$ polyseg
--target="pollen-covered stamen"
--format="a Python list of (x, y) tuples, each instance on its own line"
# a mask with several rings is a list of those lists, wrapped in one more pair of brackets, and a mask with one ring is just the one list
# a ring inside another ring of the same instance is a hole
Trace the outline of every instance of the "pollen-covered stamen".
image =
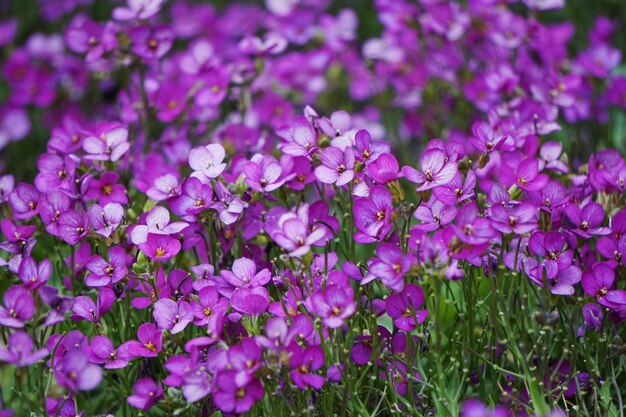
[(376, 212), (376, 218), (379, 222), (380, 221), (384, 220), (385, 216), (385, 212), (381, 210)]
[(431, 180), (432, 182), (433, 178), (432, 171), (429, 169), (427, 169), (424, 175), (425, 175), (426, 180), (430, 182)]
[(163, 257), (166, 253), (166, 252), (162, 247), (158, 247), (155, 252), (156, 257)]
[(336, 168), (337, 172), (341, 174), (345, 172), (346, 170), (346, 169), (345, 165), (342, 164), (340, 165)]
[(588, 221), (584, 220), (586, 221), (582, 221), (580, 225), (580, 229), (583, 230), (587, 230), (589, 229), (589, 225)]

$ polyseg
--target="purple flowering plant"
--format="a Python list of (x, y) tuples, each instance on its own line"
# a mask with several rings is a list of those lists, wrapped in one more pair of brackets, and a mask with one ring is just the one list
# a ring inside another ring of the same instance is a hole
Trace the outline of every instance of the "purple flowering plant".
[(618, 2), (535, 0), (408, 0), (356, 2), (289, 0), (195, 2), (190, 0), (27, 0), (0, 3), (0, 235), (0, 416), (328, 416), (623, 416), (626, 378), (626, 135), (625, 8)]

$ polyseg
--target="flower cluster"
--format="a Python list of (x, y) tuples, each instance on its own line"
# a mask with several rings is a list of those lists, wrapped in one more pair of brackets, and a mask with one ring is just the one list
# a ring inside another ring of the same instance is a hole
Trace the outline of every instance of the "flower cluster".
[[(222, 8), (180, 0), (131, 0), (106, 5), (103, 13), (88, 13), (97, 2), (86, 0), (40, 0), (39, 17), (61, 29), (53, 34), (25, 33), (14, 19), (0, 24), (0, 45), (8, 47), (1, 63), (8, 92), (0, 117), (0, 148), (13, 153), (45, 135), (32, 174), (4, 159), (0, 184), (0, 293), (0, 376), (10, 375), (16, 388), (0, 396), (19, 416), (30, 410), (53, 416), (155, 412), (170, 415), (255, 414), (307, 410), (326, 416), (340, 402), (351, 415), (373, 415), (385, 409), (409, 415), (566, 415), (559, 408), (603, 407), (615, 413), (609, 394), (623, 380), (621, 324), (626, 318), (626, 210), (624, 202), (626, 162), (618, 150), (606, 149), (578, 156), (563, 136), (578, 126), (605, 128), (610, 116), (626, 106), (626, 77), (617, 73), (622, 54), (610, 44), (617, 25), (605, 17), (596, 19), (584, 47), (575, 48), (573, 23), (546, 23), (538, 17), (565, 6), (560, 0), (493, 1), (374, 1), (381, 33), (360, 40), (357, 12), (347, 8), (332, 14), (330, 1), (266, 0), (265, 7), (235, 4)], [(503, 404), (492, 410), (470, 396)], [(424, 135), (442, 137), (428, 141), (406, 140)], [(584, 395), (593, 390), (595, 404)]]

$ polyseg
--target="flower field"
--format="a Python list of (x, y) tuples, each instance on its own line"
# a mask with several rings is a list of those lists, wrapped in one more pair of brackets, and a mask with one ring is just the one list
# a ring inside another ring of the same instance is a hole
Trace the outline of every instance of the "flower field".
[(0, 417), (151, 416), (304, 416), (623, 417), (626, 410), (626, 121), (626, 3), (622, 0), (237, 0), (0, 0)]

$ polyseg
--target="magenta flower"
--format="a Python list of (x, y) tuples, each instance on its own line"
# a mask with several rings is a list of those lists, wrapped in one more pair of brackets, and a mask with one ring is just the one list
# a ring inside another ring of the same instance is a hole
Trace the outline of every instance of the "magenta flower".
[(221, 271), (221, 276), (230, 284), (235, 287), (250, 287), (252, 288), (265, 285), (272, 277), (271, 272), (266, 268), (258, 272), (255, 264), (253, 260), (244, 257), (235, 260), (232, 267), (232, 271), (224, 270)]
[(330, 328), (337, 328), (342, 326), (347, 318), (353, 315), (356, 309), (354, 298), (353, 290), (351, 286), (328, 285), (326, 288), (317, 290), (310, 298), (314, 313), (321, 318), (324, 325)]
[(193, 221), (199, 213), (210, 208), (213, 202), (213, 190), (210, 185), (204, 184), (197, 178), (191, 177), (186, 180), (182, 187), (182, 192), (180, 196), (170, 202), (170, 206), (173, 212), (186, 220)]
[(366, 130), (359, 130), (355, 136), (355, 143), (357, 152), (356, 155), (356, 159), (368, 165), (370, 163), (375, 161), (381, 154), (390, 154), (391, 151), (389, 143), (382, 141), (372, 141), (370, 133)]
[(315, 174), (318, 180), (326, 184), (334, 184), (338, 186), (344, 185), (351, 181), (354, 177), (354, 167), (355, 157), (353, 148), (347, 148), (344, 150), (336, 147), (332, 146), (322, 150), (320, 154), (320, 161), (322, 165), (318, 166), (315, 170)]
[(409, 271), (415, 261), (414, 257), (409, 254), (403, 254), (401, 249), (397, 245), (390, 243), (383, 243), (378, 246), (376, 250), (377, 257), (373, 259), (369, 267), (369, 272), (380, 279), (387, 287), (395, 291), (402, 291), (404, 287), (404, 277)]
[(595, 263), (590, 271), (584, 272), (582, 276), (582, 286), (586, 294), (596, 298), (598, 303), (606, 307), (615, 309), (623, 307), (626, 303), (626, 291), (612, 288), (615, 280), (615, 270), (605, 263)]
[(260, 157), (260, 155), (255, 155), (252, 160), (244, 163), (243, 167), (243, 171), (245, 175), (245, 180), (246, 184), (256, 191), (261, 192), (270, 192), (282, 186), (286, 180), (286, 178), (281, 176), (283, 172), (282, 168), (278, 162), (272, 158), (264, 157)]
[(573, 295), (575, 291), (573, 285), (581, 281), (582, 272), (579, 268), (571, 264), (570, 266), (558, 272), (558, 275), (554, 279), (550, 281), (550, 290), (552, 294), (559, 295)]
[(129, 396), (127, 400), (129, 404), (136, 408), (147, 411), (155, 404), (164, 397), (163, 389), (160, 382), (156, 382), (151, 378), (141, 378), (136, 381), (133, 387), (133, 395)]
[(46, 193), (51, 190), (60, 189), (71, 191), (75, 188), (75, 174), (76, 164), (74, 160), (67, 156), (60, 156), (56, 154), (46, 153), (40, 156), (37, 163), (39, 173), (35, 179), (35, 185), (39, 191)]
[(460, 417), (508, 417), (509, 415), (505, 408), (499, 406), (493, 409), (490, 409), (479, 400), (477, 399), (471, 399), (464, 402), (462, 406), (461, 413)]
[(253, 288), (245, 287), (234, 289), (230, 300), (232, 308), (242, 315), (249, 316), (254, 316), (259, 315), (266, 311), (270, 301), (269, 295), (267, 291), (264, 287), (257, 287)]
[(259, 380), (250, 375), (241, 376), (237, 371), (231, 370), (219, 372), (216, 378), (215, 391), (213, 394), (213, 400), (218, 408), (225, 413), (231, 413), (238, 414), (247, 412), (253, 407), (254, 403), (263, 397), (263, 387)]
[(73, 314), (69, 317), (73, 320), (76, 321), (86, 320), (92, 322), (98, 322), (101, 316), (105, 314), (112, 306), (113, 303), (116, 299), (114, 292), (108, 288), (103, 288), (99, 290), (97, 297), (97, 302), (94, 302), (89, 296), (79, 296), (74, 299), (74, 303), (72, 309)]
[(118, 123), (112, 122), (99, 124), (85, 139), (83, 143), (83, 148), (87, 154), (84, 158), (99, 161), (109, 161), (116, 162), (129, 150), (130, 146), (128, 140), (128, 132), (127, 128)]
[(177, 255), (181, 249), (181, 244), (179, 240), (165, 235), (148, 233), (147, 237), (147, 241), (138, 245), (141, 250), (153, 261), (158, 262), (163, 262), (168, 260)]
[(229, 225), (235, 222), (246, 207), (247, 205), (238, 197), (230, 193), (226, 187), (219, 181), (216, 186), (217, 202), (214, 203), (212, 208), (217, 210), (220, 219), (224, 224)]
[(128, 350), (129, 344), (128, 342), (123, 344), (116, 349), (107, 336), (95, 336), (92, 340), (90, 345), (85, 349), (90, 362), (97, 364), (104, 364), (104, 369), (118, 369), (126, 367), (132, 358)]
[(514, 170), (513, 174), (513, 180), (518, 187), (526, 191), (536, 191), (540, 190), (546, 186), (550, 178), (545, 174), (539, 174), (539, 161), (533, 158), (527, 158), (520, 162)]
[(186, 301), (181, 301), (177, 303), (169, 298), (165, 298), (155, 302), (153, 316), (160, 329), (169, 330), (172, 334), (176, 334), (184, 330), (187, 325), (193, 321), (194, 317), (191, 306)]
[(131, 42), (131, 51), (136, 55), (146, 61), (155, 61), (163, 56), (171, 49), (174, 38), (174, 33), (168, 26), (162, 25), (151, 27), (147, 25), (142, 25), (134, 27), (129, 33)]
[(399, 329), (409, 332), (415, 330), (417, 324), (421, 324), (425, 321), (428, 314), (428, 310), (418, 310), (424, 302), (424, 293), (422, 289), (416, 285), (412, 284), (407, 284), (400, 294), (392, 294), (387, 297), (385, 304), (385, 308), (389, 316), (392, 317), (394, 325)]
[(414, 217), (422, 222), (413, 227), (417, 230), (421, 230), (425, 232), (430, 232), (438, 229), (452, 222), (456, 216), (457, 209), (454, 206), (444, 205), (441, 201), (432, 199), (428, 203), (420, 205), (414, 212)]
[(316, 131), (306, 118), (302, 116), (298, 116), (290, 126), (288, 131), (279, 131), (278, 134), (284, 139), (288, 141), (279, 145), (284, 154), (294, 156), (305, 156), (317, 149), (317, 138)]
[(6, 203), (8, 200), (8, 196), (14, 188), (14, 177), (10, 173), (6, 175), (0, 175), (0, 203)]
[(221, 323), (228, 309), (229, 305), (228, 300), (220, 297), (218, 292), (214, 287), (208, 286), (201, 289), (198, 293), (198, 300), (191, 300), (191, 306), (195, 317), (194, 324), (197, 326), (202, 326), (207, 327), (210, 335), (216, 336), (221, 328)]
[(124, 211), (123, 207), (117, 203), (109, 203), (102, 207), (98, 204), (94, 204), (89, 207), (87, 214), (90, 226), (92, 227), (97, 234), (107, 238), (114, 232), (121, 223), (123, 221)]
[(52, 266), (49, 260), (47, 259), (42, 260), (39, 264), (31, 257), (26, 257), (22, 259), (19, 267), (18, 274), (24, 285), (27, 290), (31, 291), (41, 287), (48, 281), (52, 273)]
[(145, 221), (147, 225), (138, 225), (134, 227), (131, 233), (131, 241), (135, 244), (143, 244), (149, 241), (148, 236), (150, 234), (164, 236), (170, 235), (178, 233), (183, 229), (189, 225), (185, 222), (174, 222), (170, 223), (170, 215), (168, 210), (164, 207), (160, 206), (156, 206), (146, 214)]
[(522, 203), (511, 207), (504, 207), (501, 205), (494, 205), (489, 210), (490, 219), (492, 228), (504, 234), (514, 233), (519, 235), (531, 232), (537, 228), (537, 209), (534, 205), (526, 203)]
[(542, 159), (540, 162), (540, 169), (547, 169), (559, 172), (565, 174), (569, 172), (569, 168), (567, 164), (559, 159), (561, 155), (563, 148), (562, 143), (549, 141), (544, 143), (541, 147), (540, 151), (540, 155)]
[(275, 230), (271, 235), (275, 242), (284, 249), (288, 251), (290, 256), (295, 257), (299, 257), (305, 255), (309, 252), (312, 245), (315, 245), (326, 236), (326, 228), (317, 228), (311, 232), (305, 223), (299, 218), (295, 218), (288, 214), (281, 216), (278, 225), (279, 230)]
[(610, 229), (606, 227), (600, 227), (604, 220), (605, 214), (601, 205), (592, 201), (586, 204), (582, 209), (577, 204), (568, 204), (562, 211), (573, 226), (572, 232), (583, 238), (589, 239), (594, 235), (605, 235), (610, 234)]
[(84, 213), (84, 212), (71, 209), (59, 215), (58, 225), (60, 237), (66, 242), (71, 245), (75, 245), (83, 239), (89, 233), (88, 224), (88, 220)]
[(473, 170), (469, 170), (464, 181), (462, 176), (459, 172), (448, 184), (434, 188), (433, 193), (438, 200), (447, 205), (457, 204), (475, 198), (476, 176)]
[(210, 144), (205, 146), (192, 149), (189, 155), (189, 165), (194, 171), (191, 176), (200, 179), (203, 183), (207, 183), (212, 179), (217, 178), (224, 170), (226, 165), (223, 161), (225, 157), (225, 150), (220, 144)]
[(533, 253), (543, 258), (542, 265), (544, 266), (546, 273), (548, 279), (553, 279), (561, 271), (567, 268), (572, 264), (573, 254), (571, 250), (566, 248), (567, 242), (565, 236), (556, 231), (545, 233), (538, 231), (531, 236), (528, 246)]
[(108, 262), (99, 256), (95, 255), (90, 258), (85, 267), (91, 272), (85, 279), (85, 285), (92, 287), (102, 287), (117, 283), (126, 276), (127, 271), (126, 264), (126, 251), (121, 247), (115, 246), (109, 249), (108, 256), (109, 260)]
[(36, 188), (29, 184), (25, 183), (20, 183), (15, 188), (8, 196), (9, 203), (13, 212), (15, 220), (25, 220), (33, 217), (38, 214), (39, 208), (39, 203), (41, 196), (40, 192)]
[(370, 193), (368, 198), (359, 198), (355, 200), (353, 208), (355, 225), (358, 231), (353, 235), (356, 242), (363, 243), (372, 243), (385, 237), (391, 229), (391, 216), (394, 210), (393, 207), (391, 194), (385, 187), (379, 186), (371, 187)]
[(116, 172), (106, 172), (101, 175), (99, 179), (90, 179), (89, 186), (86, 196), (88, 198), (98, 200), (99, 204), (104, 205), (111, 203), (128, 204), (128, 196), (125, 187), (118, 183), (119, 179), (119, 174)]
[(10, 335), (8, 343), (5, 347), (0, 346), (0, 361), (5, 362), (20, 367), (28, 366), (36, 363), (47, 356), (49, 353), (46, 348), (35, 350), (35, 346), (31, 337), (26, 332), (18, 331)]
[(141, 20), (146, 20), (154, 16), (161, 10), (164, 0), (127, 0), (127, 7), (118, 7), (113, 10), (113, 17), (117, 20), (125, 21), (134, 19)]
[(485, 153), (490, 153), (495, 150), (510, 151), (514, 149), (514, 142), (512, 137), (508, 135), (496, 133), (490, 125), (483, 121), (478, 121), (473, 123), (472, 128), (472, 132), (473, 136), (470, 140), (471, 144), (479, 151)]
[(32, 319), (35, 313), (35, 301), (29, 292), (23, 287), (13, 286), (6, 290), (3, 296), (3, 306), (0, 306), (0, 325), (12, 328), (24, 328), (24, 322)]
[(140, 341), (128, 341), (128, 352), (133, 357), (142, 357), (146, 358), (157, 357), (162, 348), (163, 331), (156, 328), (158, 327), (151, 323), (144, 323), (138, 327), (137, 336)]
[(401, 171), (403, 176), (408, 180), (419, 185), (417, 191), (424, 191), (438, 186), (447, 184), (454, 178), (458, 171), (457, 164), (448, 160), (445, 153), (441, 149), (433, 148), (422, 153), (420, 158), (421, 172), (410, 166), (404, 166)]
[(36, 230), (36, 226), (14, 225), (9, 219), (2, 219), (0, 222), (0, 227), (3, 233), (6, 237), (8, 241), (0, 243), (0, 249), (4, 250), (14, 255), (21, 254), (28, 255), (36, 242), (32, 237)]
[(152, 200), (157, 201), (163, 201), (173, 197), (177, 197), (180, 193), (180, 186), (178, 178), (175, 175), (168, 173), (160, 176), (154, 180), (153, 186), (148, 189), (146, 193)]
[(324, 351), (318, 346), (310, 346), (304, 349), (296, 345), (292, 345), (289, 365), (291, 369), (290, 376), (295, 385), (301, 389), (304, 390), (310, 387), (317, 390), (321, 389), (325, 380), (323, 376), (314, 372), (321, 370), (324, 364)]
[(491, 223), (486, 219), (479, 216), (478, 207), (475, 203), (469, 203), (460, 208), (457, 213), (457, 217), (454, 225), (452, 226), (457, 237), (463, 242), (470, 245), (477, 245), (484, 244), (490, 241), (494, 235), (494, 231), (491, 227)]
[(399, 167), (398, 162), (394, 156), (389, 153), (382, 153), (373, 161), (367, 165), (367, 172), (371, 178), (379, 184), (385, 184), (396, 180), (399, 175)]
[(53, 369), (55, 378), (61, 386), (65, 387), (73, 391), (79, 390), (84, 391), (89, 391), (95, 389), (100, 383), (102, 379), (102, 372), (99, 366), (90, 363), (85, 353), (81, 350), (76, 349), (66, 352), (64, 356), (56, 361)]
[(46, 224), (46, 232), (54, 236), (60, 236), (59, 222), (58, 221), (61, 214), (69, 210), (71, 203), (70, 198), (66, 195), (64, 191), (59, 191), (55, 190), (44, 196), (44, 198), (40, 201), (39, 210), (39, 215), (43, 223)]

